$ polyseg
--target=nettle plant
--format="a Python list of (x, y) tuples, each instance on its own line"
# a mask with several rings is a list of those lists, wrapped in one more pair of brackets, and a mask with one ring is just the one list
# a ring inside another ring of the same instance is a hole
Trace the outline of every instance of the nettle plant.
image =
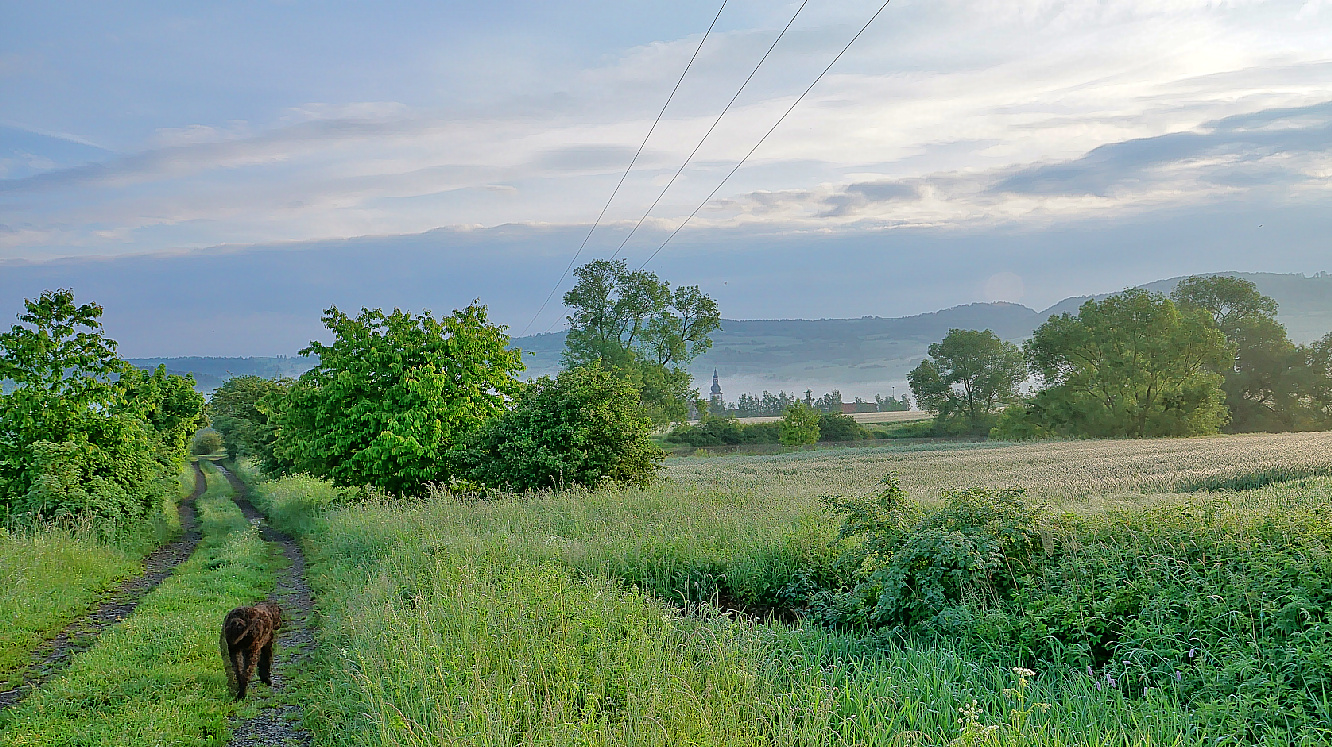
[(1022, 489), (991, 490), (982, 488), (944, 491), (942, 508), (932, 509), (910, 500), (892, 472), (882, 482), (883, 488), (871, 496), (824, 499), (830, 509), (844, 518), (838, 537), (858, 567), (855, 587), (840, 595), (825, 595), (815, 612), (827, 622), (855, 627), (893, 627), (941, 632), (958, 627), (959, 618), (970, 618), (965, 607), (1011, 601), (1024, 576), (1030, 576), (1040, 564), (1045, 548), (1037, 525), (1045, 509), (1029, 504)]

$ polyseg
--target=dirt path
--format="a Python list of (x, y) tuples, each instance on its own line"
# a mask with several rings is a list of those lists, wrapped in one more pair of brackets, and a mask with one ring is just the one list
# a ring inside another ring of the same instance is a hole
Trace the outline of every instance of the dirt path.
[[(292, 537), (267, 525), (263, 515), (249, 502), (247, 485), (220, 465), (215, 465), (233, 487), (233, 500), (251, 523), (258, 527), (264, 539), (278, 545), (290, 564), (278, 578), (275, 596), (283, 611), (283, 626), (278, 639), (278, 655), (273, 668), (274, 689), (283, 689), (288, 669), (300, 664), (314, 648), (310, 617), (313, 609), (313, 597), (305, 578), (305, 558), (298, 544)], [(239, 722), (229, 743), (230, 747), (257, 747), (263, 745), (309, 745), (311, 735), (300, 727), (302, 708), (292, 703), (265, 703), (258, 716)]]
[(159, 548), (145, 558), (143, 574), (124, 581), (107, 593), (96, 609), (66, 626), (60, 633), (37, 649), (20, 685), (0, 693), (0, 710), (20, 702), (25, 696), (67, 665), (72, 656), (91, 647), (103, 631), (129, 616), (145, 596), (167, 578), (176, 567), (190, 557), (201, 537), (197, 524), (194, 503), (206, 492), (207, 484), (200, 465), (194, 463), (195, 487), (193, 493), (177, 507), (182, 534), (178, 539)]

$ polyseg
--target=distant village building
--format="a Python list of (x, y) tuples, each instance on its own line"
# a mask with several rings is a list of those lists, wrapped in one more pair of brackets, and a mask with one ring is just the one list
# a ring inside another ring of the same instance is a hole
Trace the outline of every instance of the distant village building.
[(722, 389), (719, 383), (718, 370), (714, 369), (713, 379), (710, 391), (709, 404), (709, 409), (712, 414), (717, 415), (724, 415), (726, 411), (726, 406)]

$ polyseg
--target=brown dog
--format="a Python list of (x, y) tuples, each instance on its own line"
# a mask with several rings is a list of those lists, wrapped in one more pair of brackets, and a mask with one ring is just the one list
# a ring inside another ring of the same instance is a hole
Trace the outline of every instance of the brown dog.
[(272, 661), (274, 640), (282, 622), (281, 609), (277, 604), (265, 601), (252, 606), (242, 607), (231, 610), (224, 619), (219, 645), (225, 664), (230, 690), (239, 701), (245, 697), (248, 684), (257, 666), (261, 681), (271, 686), (270, 671)]

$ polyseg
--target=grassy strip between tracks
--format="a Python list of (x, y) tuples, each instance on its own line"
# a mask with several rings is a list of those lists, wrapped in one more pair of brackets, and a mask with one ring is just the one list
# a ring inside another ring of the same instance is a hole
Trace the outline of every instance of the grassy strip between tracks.
[[(53, 528), (0, 531), (0, 618), (5, 624), (0, 629), (0, 690), (19, 683), (32, 651), (98, 602), (99, 596), (120, 581), (143, 570), (139, 560), (160, 545), (172, 540), (180, 532), (176, 501), (170, 501), (151, 521), (108, 538), (89, 530)], [(194, 489), (194, 468), (187, 465), (182, 471), (176, 500), (184, 500)]]
[(230, 488), (219, 474), (209, 468), (209, 491), (197, 502), (203, 538), (193, 556), (146, 598), (124, 623), (106, 632), (93, 648), (75, 657), (69, 669), (0, 717), (0, 745), (217, 745), (226, 743), (228, 718), (237, 710), (228, 694), (217, 642), (221, 619), (228, 609), (263, 598), (273, 588), (275, 572), (284, 561), (276, 549), (264, 542), (230, 499)]

